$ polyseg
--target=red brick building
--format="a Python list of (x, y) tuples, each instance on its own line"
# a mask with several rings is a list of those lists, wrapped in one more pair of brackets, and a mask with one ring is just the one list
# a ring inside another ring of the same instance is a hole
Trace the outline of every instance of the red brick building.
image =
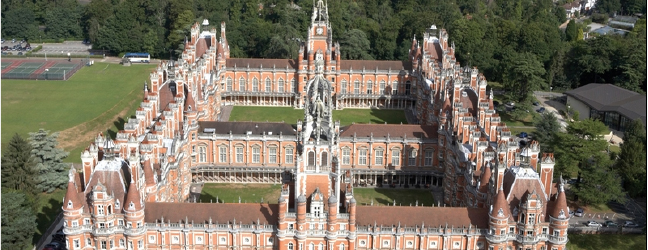
[[(285, 249), (289, 250), (404, 249), (564, 249), (567, 241), (568, 209), (562, 185), (553, 183), (553, 155), (541, 153), (536, 141), (522, 148), (495, 112), (492, 99), (486, 92), (487, 81), (476, 69), (461, 67), (454, 57), (454, 45), (448, 43), (448, 33), (432, 25), (421, 41), (414, 39), (408, 61), (341, 61), (339, 44), (333, 43), (326, 5), (320, 0), (314, 8), (308, 39), (301, 47), (298, 59), (230, 59), (224, 23), (217, 37), (217, 30), (202, 31), (198, 24), (194, 25), (182, 56), (178, 61), (161, 63), (150, 75), (150, 87), (144, 86), (145, 96), (135, 115), (112, 140), (101, 135), (82, 153), (83, 169), (81, 174), (72, 169), (63, 207), (68, 249)], [(197, 203), (190, 199), (190, 184), (197, 182), (282, 183), (278, 204), (240, 203)], [(445, 197), (436, 204), (418, 204), (412, 206), (378, 206), (357, 204), (353, 190), (354, 186), (442, 189)], [(238, 122), (219, 121), (222, 105), (290, 106), (304, 110), (304, 117), (294, 126), (284, 123)], [(399, 108), (412, 113), (420, 124), (355, 124), (343, 127), (332, 119), (332, 111), (348, 107)]]

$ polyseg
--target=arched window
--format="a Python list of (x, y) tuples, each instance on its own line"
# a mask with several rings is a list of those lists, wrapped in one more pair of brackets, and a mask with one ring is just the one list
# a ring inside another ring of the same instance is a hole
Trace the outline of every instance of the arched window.
[(288, 243), (288, 250), (294, 250), (294, 245), (291, 241), (291, 243)]
[(271, 163), (277, 163), (277, 147), (275, 146), (270, 146), (268, 149), (269, 153), (268, 158), (268, 162)]
[(278, 83), (278, 92), (283, 92), (285, 91), (284, 80), (281, 78), (279, 78)]
[(367, 165), (367, 154), (368, 150), (365, 148), (360, 148), (358, 151), (358, 164), (361, 165)]
[(395, 79), (392, 83), (392, 95), (397, 95), (398, 93), (398, 81), (396, 80)]
[(341, 84), (341, 88), (340, 93), (345, 94), (347, 91), (347, 82), (345, 78), (344, 80), (342, 80)]
[(199, 162), (203, 162), (202, 163), (206, 162), (206, 147), (204, 146), (200, 146), (199, 149)]
[(427, 149), (425, 150), (425, 154), (424, 165), (427, 166), (432, 166), (433, 162), (434, 150), (432, 149)]
[(253, 78), (253, 92), (258, 92), (259, 90), (259, 82), (257, 78), (255, 78), (257, 77)]
[(341, 245), (340, 243), (339, 250), (345, 250), (345, 246), (343, 243)]
[(260, 147), (256, 146), (252, 148), (252, 162), (255, 163), (260, 163)]
[(379, 148), (375, 149), (375, 164), (378, 165), (383, 165), (384, 163), (383, 159), (384, 157), (384, 152), (383, 148)]
[(407, 81), (405, 85), (405, 95), (410, 95), (411, 93), (411, 82), (409, 81)]
[(309, 248), (309, 250), (315, 250), (315, 246), (314, 243), (310, 243)]
[(314, 166), (315, 164), (315, 152), (311, 151), (308, 154), (308, 166)]
[(268, 78), (266, 78), (265, 81), (265, 92), (270, 92), (272, 91), (271, 84), (271, 80)]
[(285, 150), (285, 163), (287, 164), (291, 164), (293, 163), (294, 155), (294, 149), (291, 147), (286, 147)]
[(398, 148), (393, 148), (392, 151), (392, 157), (391, 162), (393, 166), (399, 166), (400, 164), (400, 149)]
[(355, 80), (354, 83), (354, 94), (360, 94), (360, 82), (359, 80)]
[(345, 165), (349, 165), (350, 163), (350, 149), (348, 148), (343, 148), (342, 151), (342, 164)]
[(415, 166), (416, 162), (417, 150), (418, 149), (412, 148), (409, 153), (409, 158), (408, 165), (411, 166)]
[(321, 166), (327, 166), (328, 164), (328, 156), (327, 152), (322, 152), (321, 157)]
[(230, 77), (228, 77), (226, 81), (226, 91), (231, 92), (233, 88), (232, 86), (233, 84), (232, 78)]
[(383, 80), (381, 80), (379, 84), (379, 90), (378, 94), (383, 95), (385, 94), (386, 82)]
[(367, 85), (367, 94), (372, 94), (373, 92), (373, 82), (370, 80), (368, 80)]
[(241, 92), (245, 92), (246, 90), (246, 82), (245, 78), (241, 77), (239, 79), (239, 91)]
[(220, 146), (219, 149), (219, 162), (222, 163), (226, 163), (227, 161), (227, 147), (225, 146)]
[(293, 77), (291, 80), (291, 83), (289, 92), (296, 92), (296, 81)]

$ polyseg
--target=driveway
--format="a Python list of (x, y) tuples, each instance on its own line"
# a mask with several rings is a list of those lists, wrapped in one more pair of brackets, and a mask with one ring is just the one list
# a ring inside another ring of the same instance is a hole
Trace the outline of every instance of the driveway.
[(566, 111), (566, 106), (558, 101), (551, 100), (551, 98), (564, 96), (562, 93), (548, 92), (534, 91), (534, 96), (538, 101), (540, 103), (540, 107), (543, 107), (547, 110), (544, 112), (552, 112), (556, 117), (561, 126), (562, 131), (564, 132), (567, 126), (567, 123), (564, 117), (560, 114), (559, 110)]

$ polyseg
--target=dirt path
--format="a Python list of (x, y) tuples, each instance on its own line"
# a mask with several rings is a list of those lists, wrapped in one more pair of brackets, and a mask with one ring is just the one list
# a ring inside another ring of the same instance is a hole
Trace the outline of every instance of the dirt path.
[[(116, 109), (119, 103), (115, 104), (112, 108), (104, 112), (100, 115), (89, 121), (80, 124), (71, 128), (61, 131), (59, 135), (59, 146), (69, 151), (81, 146), (81, 144), (90, 142), (99, 132), (103, 131), (104, 126), (108, 125), (108, 129), (114, 126), (112, 123), (121, 117), (125, 117), (129, 111), (130, 108), (135, 101), (140, 101), (137, 99), (132, 99), (126, 107), (117, 114), (109, 118), (106, 119), (107, 114)], [(94, 123), (105, 118), (107, 123), (97, 125), (90, 127), (92, 123)], [(126, 95), (126, 96), (130, 95), (132, 92)]]

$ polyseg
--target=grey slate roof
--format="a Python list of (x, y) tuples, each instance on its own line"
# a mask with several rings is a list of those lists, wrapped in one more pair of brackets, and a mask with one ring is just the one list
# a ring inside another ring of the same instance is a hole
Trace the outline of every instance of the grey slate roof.
[(646, 95), (637, 93), (632, 91), (621, 88), (611, 84), (600, 84), (592, 83), (582, 87), (565, 92), (565, 94), (574, 98), (584, 103), (594, 109), (600, 111), (605, 111), (616, 112), (633, 120), (637, 119), (641, 119), (644, 125), (646, 125)]

